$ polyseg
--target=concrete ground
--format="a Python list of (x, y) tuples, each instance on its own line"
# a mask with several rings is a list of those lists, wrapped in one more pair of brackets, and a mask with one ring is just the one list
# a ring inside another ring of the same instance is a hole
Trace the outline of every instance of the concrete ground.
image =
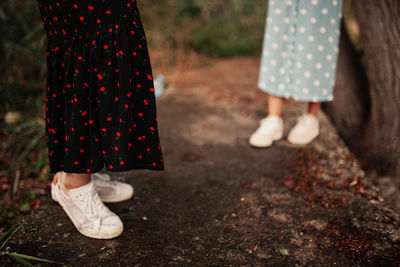
[[(74, 266), (162, 266), (166, 265), (187, 266), (400, 266), (400, 216), (382, 196), (381, 192), (365, 174), (339, 137), (330, 122), (321, 114), (321, 135), (312, 144), (305, 147), (293, 146), (283, 139), (268, 149), (253, 149), (248, 144), (248, 137), (257, 127), (259, 119), (265, 116), (266, 96), (255, 88), (259, 63), (256, 59), (237, 58), (212, 62), (203, 66), (169, 74), (170, 87), (158, 102), (159, 122), (167, 170), (161, 173), (138, 171), (115, 175), (116, 179), (125, 179), (136, 187), (136, 195), (132, 200), (108, 206), (124, 221), (125, 231), (121, 237), (110, 241), (93, 240), (80, 235), (59, 206), (47, 199), (38, 211), (27, 218), (23, 227), (8, 244), (8, 250), (46, 258)], [(297, 118), (305, 109), (305, 105), (290, 102), (285, 108), (285, 135), (295, 123)], [(0, 257), (0, 265), (14, 265), (10, 260)]]

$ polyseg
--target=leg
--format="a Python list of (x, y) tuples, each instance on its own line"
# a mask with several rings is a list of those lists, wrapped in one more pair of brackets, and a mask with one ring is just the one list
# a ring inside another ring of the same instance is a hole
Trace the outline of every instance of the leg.
[(310, 102), (308, 106), (308, 114), (312, 115), (317, 116), (321, 106), (321, 102)]
[[(91, 174), (83, 174), (65, 173), (64, 177), (63, 178), (60, 183), (61, 188), (63, 192), (67, 195), (69, 195), (68, 192), (69, 190), (77, 188), (86, 185), (90, 182), (91, 178)], [(62, 175), (58, 176), (59, 172), (54, 175), (54, 181), (58, 181), (58, 178), (59, 180), (61, 176)]]
[(69, 190), (84, 186), (85, 185), (86, 185), (90, 182), (91, 178), (90, 174), (80, 174), (70, 173), (66, 173), (62, 181), (61, 182), (61, 187), (65, 194), (66, 192), (66, 195)]
[(283, 98), (272, 95), (268, 95), (268, 113), (269, 115), (273, 115), (279, 117), (281, 117), (283, 108), (284, 100)]

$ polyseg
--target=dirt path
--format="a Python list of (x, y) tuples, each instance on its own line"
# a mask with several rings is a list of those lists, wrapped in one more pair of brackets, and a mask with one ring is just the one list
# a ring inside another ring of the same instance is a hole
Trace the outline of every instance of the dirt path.
[[(265, 151), (248, 147), (247, 139), (265, 113), (266, 97), (255, 88), (259, 61), (247, 58), (214, 61), (210, 65), (169, 73), (170, 87), (159, 101), (159, 121), (167, 168), (164, 173), (144, 172), (126, 172), (127, 181), (134, 185), (137, 192), (133, 200), (109, 207), (124, 220), (125, 232), (121, 237), (110, 241), (90, 240), (77, 233), (60, 207), (49, 200), (28, 219), (27, 223), (9, 244), (9, 250), (60, 261), (70, 265), (134, 266), (161, 266), (166, 265), (195, 266), (397, 266), (400, 262), (400, 216), (390, 209), (344, 145), (327, 119), (321, 114), (322, 135), (308, 147), (296, 147), (283, 140)], [(304, 105), (291, 103), (285, 111), (285, 134), (304, 109)], [(0, 258), (0, 263), (11, 264)]]

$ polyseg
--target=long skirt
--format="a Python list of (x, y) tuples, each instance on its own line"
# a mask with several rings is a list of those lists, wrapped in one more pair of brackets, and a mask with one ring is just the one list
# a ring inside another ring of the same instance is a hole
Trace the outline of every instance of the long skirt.
[(146, 39), (138, 9), (134, 0), (37, 0), (48, 39), (47, 60), (48, 72), (46, 94), (46, 138), (49, 152), (51, 172), (55, 173), (62, 170), (69, 173), (95, 173), (105, 166), (108, 171), (125, 171), (133, 169), (163, 170), (163, 161), (158, 130), (152, 71), (146, 43)]
[(308, 102), (324, 102), (333, 100), (333, 90), (335, 79), (338, 54), (338, 46), (342, 14), (342, 0), (269, 0), (261, 64), (260, 69), (258, 87), (262, 90), (272, 95)]

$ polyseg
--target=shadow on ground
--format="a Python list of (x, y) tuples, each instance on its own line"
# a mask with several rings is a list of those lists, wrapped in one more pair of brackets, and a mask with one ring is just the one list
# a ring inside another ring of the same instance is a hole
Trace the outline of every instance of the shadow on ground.
[[(135, 199), (109, 207), (122, 217), (125, 227), (122, 237), (108, 241), (92, 240), (78, 234), (60, 207), (47, 199), (42, 207), (27, 219), (26, 224), (8, 245), (8, 250), (47, 258), (71, 265), (134, 266), (159, 266), (164, 265), (197, 266), (397, 266), (400, 262), (400, 217), (385, 201), (345, 146), (325, 116), (321, 115), (322, 135), (308, 147), (297, 147), (281, 140), (266, 151), (248, 147), (247, 138), (257, 126), (257, 121), (265, 115), (266, 97), (255, 88), (258, 62), (252, 59), (239, 58), (215, 62), (206, 66), (168, 75), (172, 85), (159, 102), (159, 120), (167, 171), (160, 173), (139, 171), (119, 174), (117, 178), (124, 176), (136, 189)], [(286, 133), (304, 109), (304, 105), (291, 103), (285, 111)], [(0, 263), (8, 265), (14, 264), (3, 257)]]

